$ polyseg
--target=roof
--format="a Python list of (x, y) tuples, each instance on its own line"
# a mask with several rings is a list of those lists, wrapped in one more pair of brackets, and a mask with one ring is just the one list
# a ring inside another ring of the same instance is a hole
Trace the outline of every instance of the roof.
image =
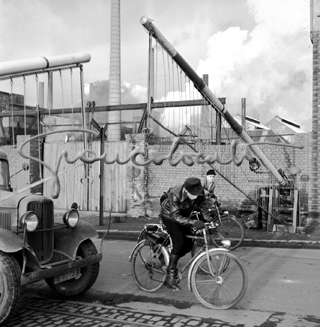
[[(262, 129), (269, 130), (271, 129), (266, 126), (261, 124), (260, 125), (260, 121), (254, 118), (247, 116), (246, 117), (246, 123), (247, 123), (253, 126), (258, 129)], [(238, 113), (238, 115), (234, 116), (234, 118), (241, 126), (242, 121), (241, 117)]]
[(299, 127), (301, 126), (292, 121), (286, 119), (278, 115), (277, 115), (273, 118), (275, 119), (281, 122), (281, 123), (289, 128), (296, 133), (304, 133), (306, 132)]
[(278, 119), (284, 123), (288, 124), (289, 125), (296, 126), (294, 127), (300, 128), (300, 125), (294, 122), (283, 117), (279, 115), (276, 115), (275, 118)]

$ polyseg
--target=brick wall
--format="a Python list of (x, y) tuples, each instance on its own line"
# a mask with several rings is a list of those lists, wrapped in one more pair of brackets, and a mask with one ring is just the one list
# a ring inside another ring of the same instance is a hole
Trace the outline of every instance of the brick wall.
[[(212, 165), (219, 173), (227, 178), (227, 180), (218, 174), (215, 179), (216, 185), (216, 193), (222, 203), (228, 207), (246, 210), (253, 210), (255, 206), (247, 197), (246, 195), (255, 200), (257, 191), (261, 187), (274, 185), (278, 185), (277, 181), (269, 172), (265, 167), (262, 167), (259, 174), (252, 172), (249, 167), (246, 158), (241, 165), (237, 166), (232, 162), (228, 164), (220, 164), (219, 161), (226, 163), (230, 160), (231, 156), (230, 151), (230, 145), (210, 145), (199, 141), (195, 146), (197, 151), (206, 155), (217, 155), (218, 160)], [(288, 175), (287, 169), (293, 166), (297, 166), (301, 169), (301, 173), (297, 177), (297, 185), (307, 196), (307, 206), (310, 207), (311, 203), (311, 149), (310, 145), (311, 133), (295, 134), (293, 145), (304, 146), (302, 150), (290, 147), (286, 147), (278, 145), (261, 145), (259, 146), (276, 169), (282, 169)], [(188, 166), (181, 162), (173, 168), (166, 159), (162, 165), (158, 166), (152, 163), (148, 167), (148, 189), (150, 201), (153, 206), (152, 216), (156, 216), (159, 211), (159, 198), (161, 194), (175, 184), (183, 183), (186, 178), (192, 176), (203, 178), (210, 167), (208, 164), (198, 164), (196, 163), (192, 166)], [(154, 145), (148, 147), (158, 152), (162, 157), (169, 153), (170, 145)], [(195, 153), (187, 145), (180, 146), (173, 158), (176, 159), (182, 151), (190, 153)], [(242, 144), (237, 145), (237, 158), (239, 159), (246, 147)], [(307, 176), (309, 181), (301, 181), (301, 175)]]

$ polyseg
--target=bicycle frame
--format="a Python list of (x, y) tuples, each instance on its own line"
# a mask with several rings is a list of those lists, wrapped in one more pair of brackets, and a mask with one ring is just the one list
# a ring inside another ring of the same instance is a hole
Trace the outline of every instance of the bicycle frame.
[[(161, 224), (150, 224), (151, 226), (156, 225), (158, 225), (159, 229), (163, 232), (167, 233), (166, 234), (166, 237), (164, 238), (162, 243), (158, 243), (159, 245), (159, 250), (156, 252), (161, 251), (160, 248), (163, 247), (165, 248), (168, 253), (168, 262), (169, 260), (169, 253), (166, 248), (167, 247), (163, 244), (166, 244), (168, 241), (171, 245), (171, 240), (170, 235), (166, 232), (163, 229)], [(129, 257), (129, 261), (130, 263), (132, 259), (132, 255), (135, 251), (138, 246), (143, 242), (145, 242), (145, 239), (142, 240), (136, 244), (131, 253)], [(144, 228), (142, 232), (140, 234), (144, 231), (147, 231), (145, 232), (150, 233)], [(155, 244), (157, 243), (155, 240)]]
[(178, 270), (183, 274), (185, 270), (189, 267), (188, 276), (188, 288), (191, 292), (192, 291), (191, 282), (191, 276), (192, 268), (201, 257), (206, 256), (207, 258), (209, 270), (212, 275), (214, 275), (215, 274), (210, 264), (209, 263), (210, 258), (209, 254), (212, 252), (220, 252), (222, 251), (229, 252), (231, 251), (226, 248), (217, 248), (209, 249), (207, 237), (207, 232), (210, 226), (208, 226), (213, 224), (213, 222), (209, 222), (211, 223), (205, 223), (206, 227), (202, 229), (202, 233), (203, 237), (197, 236), (188, 236), (186, 237), (191, 238), (195, 241), (199, 239), (205, 240), (204, 241), (204, 245), (198, 250), (194, 256), (190, 258), (186, 264), (181, 268)]
[(234, 216), (230, 215), (228, 211), (223, 212), (223, 213), (221, 216), (219, 209), (219, 208), (216, 204), (215, 202), (214, 204), (216, 209), (217, 215), (216, 217), (212, 219), (212, 222), (216, 222), (218, 219), (221, 225), (222, 221), (221, 219), (222, 217), (226, 217), (228, 216), (232, 217)]

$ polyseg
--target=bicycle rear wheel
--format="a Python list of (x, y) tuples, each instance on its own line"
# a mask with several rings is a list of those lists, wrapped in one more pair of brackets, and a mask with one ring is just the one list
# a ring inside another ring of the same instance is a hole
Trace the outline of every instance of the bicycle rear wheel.
[(166, 269), (169, 260), (169, 256), (165, 248), (157, 244), (151, 244), (146, 241), (144, 241), (139, 244), (135, 250), (132, 255), (131, 264), (132, 273), (134, 280), (140, 289), (147, 292), (154, 292), (161, 288), (163, 284), (166, 277)]
[(218, 219), (215, 223), (217, 224), (216, 230), (213, 231), (211, 235), (211, 240), (216, 247), (223, 247), (222, 240), (226, 239), (231, 241), (231, 245), (228, 249), (233, 250), (240, 246), (243, 241), (245, 232), (242, 223), (238, 221), (235, 217), (229, 216), (221, 218), (221, 223)]
[[(168, 235), (166, 231), (163, 231), (162, 226), (159, 224), (149, 224), (142, 230), (140, 232), (137, 239), (137, 243), (139, 243), (146, 238), (147, 232), (152, 232), (156, 234), (163, 235), (161, 236), (165, 239)], [(171, 237), (169, 237), (167, 242), (163, 245), (165, 245), (168, 252), (170, 253), (173, 247)]]
[[(190, 276), (192, 290), (199, 301), (201, 303), (205, 306), (212, 309), (229, 309), (238, 303), (243, 297), (247, 289), (248, 281), (246, 270), (240, 260), (231, 253), (226, 251), (211, 249), (209, 252), (209, 262), (206, 255), (200, 257), (195, 264), (192, 269)], [(209, 272), (211, 267), (213, 274)]]

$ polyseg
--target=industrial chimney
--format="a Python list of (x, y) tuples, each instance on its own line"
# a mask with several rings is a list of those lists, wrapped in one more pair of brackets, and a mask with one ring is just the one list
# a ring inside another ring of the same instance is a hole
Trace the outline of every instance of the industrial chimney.
[[(121, 41), (120, 30), (120, 0), (111, 0), (111, 22), (110, 45), (110, 62), (109, 85), (109, 105), (117, 105), (121, 104), (121, 49), (120, 45)], [(108, 126), (108, 141), (116, 141), (120, 140), (121, 135), (120, 130), (120, 124), (112, 124)], [(121, 121), (121, 111), (113, 111), (108, 113), (108, 123), (119, 122)]]

